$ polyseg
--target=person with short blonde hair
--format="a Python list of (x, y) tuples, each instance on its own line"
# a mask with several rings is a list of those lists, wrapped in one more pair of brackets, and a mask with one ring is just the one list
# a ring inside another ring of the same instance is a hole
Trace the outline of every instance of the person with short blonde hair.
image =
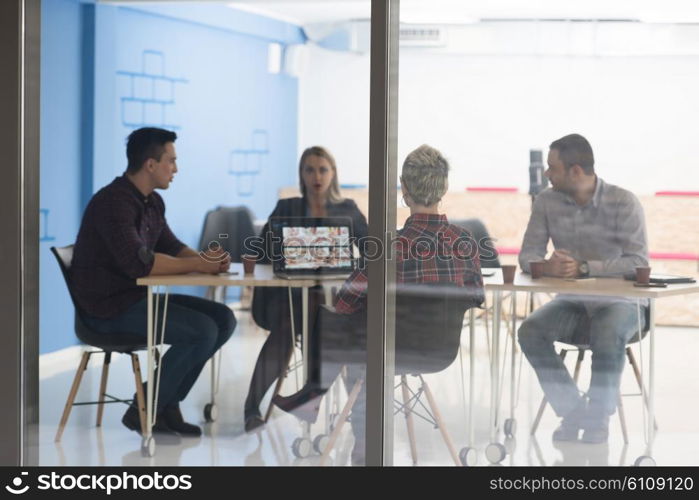
[(426, 207), (438, 203), (448, 190), (448, 182), (449, 164), (439, 151), (427, 145), (422, 145), (410, 153), (406, 158), (403, 165), (401, 177), (401, 185), (404, 189), (404, 196), (409, 196), (415, 204)]

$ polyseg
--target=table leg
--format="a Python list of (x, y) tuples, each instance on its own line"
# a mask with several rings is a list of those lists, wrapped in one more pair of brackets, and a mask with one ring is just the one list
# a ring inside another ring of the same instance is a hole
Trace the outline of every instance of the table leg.
[(306, 383), (308, 379), (308, 338), (309, 334), (308, 329), (308, 288), (303, 286), (302, 291), (302, 328), (303, 350), (303, 382)]
[(510, 405), (510, 418), (514, 421), (515, 416), (514, 416), (516, 400), (515, 394), (516, 388), (516, 337), (517, 333), (516, 302), (516, 293), (514, 290), (511, 294), (512, 309), (511, 324), (512, 328), (511, 339), (511, 382)]
[(655, 437), (655, 349), (655, 299), (651, 298), (649, 306), (649, 345), (649, 383), (648, 406), (648, 444), (647, 455), (652, 456), (652, 449)]
[(491, 394), (490, 417), (490, 424), (491, 428), (490, 433), (491, 442), (497, 441), (498, 427), (499, 399), (499, 341), (501, 318), (501, 302), (502, 298), (501, 291), (495, 289), (494, 294), (494, 315), (492, 328), (493, 334), (492, 342), (491, 365)]
[(469, 428), (469, 446), (473, 447), (475, 442), (474, 435), (475, 424), (473, 418), (474, 395), (475, 377), (475, 350), (476, 346), (475, 341), (475, 316), (474, 307), (469, 310), (470, 321), (469, 328), (469, 408), (468, 412)]
[[(649, 298), (649, 305), (649, 386), (647, 396), (648, 415), (646, 436), (647, 440), (646, 445), (645, 454), (639, 457), (635, 460), (634, 465), (639, 466), (657, 465), (652, 456), (652, 452), (656, 433), (655, 420), (655, 299)], [(641, 370), (640, 381), (642, 397), (645, 397), (643, 386), (643, 375)], [(640, 303), (637, 301), (637, 306), (640, 328)]]
[[(309, 349), (308, 342), (309, 344), (308, 336), (309, 338), (308, 325), (308, 287), (302, 287), (302, 336), (303, 370), (303, 378), (302, 378), (304, 385), (308, 380), (308, 372), (309, 370), (308, 365), (309, 361), (308, 356)], [(310, 430), (311, 426), (309, 422), (304, 422), (303, 436), (310, 439)]]
[(499, 406), (500, 402), (499, 363), (500, 352), (499, 343), (500, 328), (502, 317), (502, 292), (499, 290), (494, 290), (494, 302), (493, 334), (491, 360), (491, 387), (490, 430), (490, 444), (486, 447), (485, 454), (489, 462), (493, 464), (500, 463), (505, 457), (507, 453), (504, 445), (498, 442), (499, 424)]
[(147, 386), (146, 403), (146, 421), (145, 432), (142, 438), (142, 454), (150, 456), (154, 456), (155, 448), (152, 434), (153, 396), (154, 349), (154, 336), (156, 328), (153, 306), (154, 304), (154, 295), (152, 286), (148, 286), (147, 289), (147, 350), (147, 378), (148, 382)]

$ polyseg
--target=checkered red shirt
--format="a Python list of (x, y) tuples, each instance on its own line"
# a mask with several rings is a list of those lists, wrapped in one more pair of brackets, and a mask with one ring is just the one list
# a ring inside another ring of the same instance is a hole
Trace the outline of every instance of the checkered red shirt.
[[(472, 289), (473, 305), (480, 305), (484, 299), (483, 285), (477, 244), (468, 231), (458, 226), (449, 224), (445, 215), (429, 214), (414, 214), (408, 218), (393, 245), (393, 258), (396, 262), (396, 282), (420, 284), (435, 283), (451, 283)], [(344, 284), (336, 299), (335, 308), (338, 313), (349, 314), (365, 308), (368, 278), (366, 267), (354, 271)]]

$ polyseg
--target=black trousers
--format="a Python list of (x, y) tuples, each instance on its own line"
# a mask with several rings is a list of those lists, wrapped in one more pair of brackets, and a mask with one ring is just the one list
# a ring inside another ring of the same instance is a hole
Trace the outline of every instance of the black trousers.
[[(249, 389), (244, 408), (246, 417), (260, 413), (260, 403), (269, 389), (284, 373), (289, 364), (294, 344), (292, 337), (288, 292), (287, 288), (281, 288), (267, 294), (268, 300), (266, 307), (274, 310), (269, 313), (271, 330), (259, 354), (252, 376)], [(306, 362), (308, 367), (309, 381), (315, 381), (319, 380), (320, 363), (318, 362), (320, 354), (318, 337), (315, 331), (315, 321), (319, 306), (324, 303), (324, 295), (322, 287), (314, 287), (309, 290), (309, 300), (308, 325), (309, 339), (308, 354), (309, 358)], [(300, 289), (292, 290), (294, 311), (295, 334), (300, 338), (302, 331), (302, 302)]]

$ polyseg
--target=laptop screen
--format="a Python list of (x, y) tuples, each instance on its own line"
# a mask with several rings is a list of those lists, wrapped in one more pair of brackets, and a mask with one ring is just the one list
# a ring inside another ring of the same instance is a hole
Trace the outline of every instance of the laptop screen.
[(273, 259), (275, 271), (289, 273), (347, 273), (353, 270), (353, 257), (351, 219), (338, 217), (328, 218), (306, 217), (276, 217), (271, 220), (272, 229), (274, 234), (277, 258)]

